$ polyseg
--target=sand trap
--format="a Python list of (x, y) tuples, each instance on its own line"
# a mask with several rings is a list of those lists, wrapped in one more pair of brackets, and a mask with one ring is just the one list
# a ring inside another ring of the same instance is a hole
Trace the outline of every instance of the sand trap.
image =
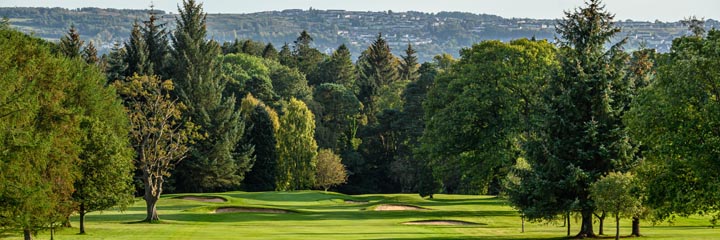
[(345, 203), (350, 204), (366, 204), (370, 202), (367, 201), (358, 201), (348, 200), (344, 200)]
[(419, 221), (414, 221), (402, 223), (402, 224), (409, 225), (481, 225), (477, 223), (463, 221), (453, 220), (421, 220)]
[(291, 213), (290, 211), (279, 209), (260, 208), (248, 207), (223, 207), (215, 210), (215, 213), (231, 213), (240, 212), (261, 213), (279, 213), (283, 214), (287, 213)]
[(382, 204), (384, 205), (379, 205), (374, 208), (375, 211), (396, 211), (415, 210), (428, 210), (425, 208), (408, 205), (388, 204)]
[(202, 197), (190, 196), (186, 196), (184, 197), (180, 197), (177, 199), (189, 200), (205, 202), (213, 202), (215, 203), (226, 202), (227, 200), (223, 198), (217, 197)]

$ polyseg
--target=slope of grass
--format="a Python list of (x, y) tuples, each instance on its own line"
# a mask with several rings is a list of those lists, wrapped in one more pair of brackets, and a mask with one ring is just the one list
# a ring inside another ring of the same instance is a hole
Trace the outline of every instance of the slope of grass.
[[(191, 196), (224, 197), (228, 202), (214, 203), (178, 199), (183, 194), (162, 196), (158, 209), (162, 222), (157, 224), (137, 223), (145, 214), (144, 202), (140, 199), (131, 207), (123, 212), (113, 210), (87, 215), (86, 235), (77, 235), (77, 217), (72, 218), (74, 227), (56, 232), (56, 239), (251, 239), (563, 239), (566, 229), (559, 223), (526, 223), (526, 233), (520, 233), (520, 217), (505, 201), (489, 196), (436, 195), (435, 199), (422, 199), (415, 194), (361, 195), (350, 196), (336, 193), (312, 191), (291, 192), (229, 192), (203, 195), (198, 193)], [(720, 239), (720, 229), (709, 228), (708, 217), (678, 218), (673, 226), (666, 224), (654, 226), (645, 223), (641, 229), (646, 239)], [(212, 213), (215, 209), (226, 206), (239, 206), (290, 210), (288, 214), (270, 213)], [(473, 222), (479, 225), (436, 226), (414, 225), (402, 225), (405, 221), (430, 220), (455, 220)], [(430, 209), (421, 211), (369, 211), (363, 210), (381, 204), (411, 204)], [(621, 221), (621, 234), (630, 234), (630, 221)], [(606, 223), (605, 234), (614, 234), (614, 222), (609, 219)], [(574, 220), (571, 231), (576, 232), (581, 224)], [(48, 233), (42, 233), (38, 238), (49, 239)], [(11, 239), (20, 239), (19, 235), (5, 235)], [(346, 199), (357, 203), (345, 203)]]

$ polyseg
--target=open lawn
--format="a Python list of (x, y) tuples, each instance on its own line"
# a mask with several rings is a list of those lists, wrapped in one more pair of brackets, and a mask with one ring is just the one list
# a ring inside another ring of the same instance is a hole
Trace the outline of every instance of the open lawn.
[[(526, 223), (526, 233), (520, 233), (521, 221), (519, 214), (507, 205), (505, 201), (490, 196), (436, 195), (434, 200), (422, 199), (416, 194), (358, 195), (347, 195), (314, 191), (292, 192), (232, 192), (212, 194), (185, 194), (165, 195), (160, 201), (158, 209), (162, 222), (157, 224), (136, 223), (145, 217), (144, 203), (140, 198), (125, 212), (109, 211), (88, 214), (85, 235), (77, 235), (78, 218), (73, 218), (73, 228), (56, 232), (56, 239), (248, 239), (562, 239), (566, 234), (562, 223)], [(644, 221), (641, 230), (646, 239), (720, 239), (720, 228), (710, 228), (709, 219), (702, 217), (680, 218), (672, 225), (665, 223), (654, 227)], [(475, 223), (470, 225), (438, 225), (402, 224), (407, 222), (421, 220), (454, 220)], [(385, 208), (392, 208), (382, 204), (394, 204), (423, 208), (427, 210), (376, 211)], [(615, 235), (614, 221), (606, 220), (605, 234)], [(630, 221), (622, 221), (621, 235), (630, 233)], [(579, 221), (573, 221), (572, 232), (577, 232), (580, 225)], [(49, 232), (39, 234), (38, 239), (49, 239)], [(21, 235), (3, 235), (11, 239), (19, 239)], [(196, 196), (190, 199), (179, 199), (184, 196)], [(226, 209), (221, 213), (214, 213), (218, 209)], [(207, 197), (219, 197), (208, 201)], [(264, 212), (263, 208), (268, 208), (272, 210)], [(238, 210), (230, 207), (243, 207)]]

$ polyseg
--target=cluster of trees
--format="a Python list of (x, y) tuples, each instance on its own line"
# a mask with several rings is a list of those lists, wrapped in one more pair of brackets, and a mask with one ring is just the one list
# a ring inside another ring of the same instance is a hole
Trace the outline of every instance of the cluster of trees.
[(675, 39), (671, 53), (658, 55), (651, 49), (623, 52), (624, 41), (611, 42), (620, 31), (599, 0), (570, 12), (558, 24), (558, 44), (524, 38), (507, 42), (485, 41), (462, 50), (458, 60), (447, 54), (435, 56), (434, 61), (419, 64), (416, 50), (409, 44), (401, 57), (395, 56), (381, 33), (354, 63), (348, 47), (342, 44), (329, 56), (314, 48), (314, 38), (303, 30), (294, 42), (280, 47), (250, 40), (221, 43), (207, 39), (206, 16), (198, 2), (184, 1), (171, 31), (151, 12), (147, 21), (133, 23), (130, 39), (99, 59), (92, 43), (84, 44), (74, 26), (57, 45), (13, 31), (5, 21), (2, 26), (0, 70), (0, 141), (0, 183), (0, 224), (1, 228), (22, 230), (29, 239), (33, 233), (66, 221), (73, 212), (79, 212), (83, 233), (85, 213), (130, 204), (134, 192), (146, 201), (148, 222), (160, 220), (155, 206), (163, 192), (274, 191), (333, 188), (344, 193), (416, 192), (431, 197), (436, 193), (497, 194), (505, 196), (529, 220), (564, 220), (569, 232), (572, 213), (583, 219), (579, 236), (594, 236), (593, 219), (598, 218), (602, 235), (605, 216), (633, 218), (633, 235), (639, 235), (640, 219), (662, 220), (677, 215), (719, 212), (718, 170), (720, 75), (713, 66), (720, 64), (720, 32), (695, 29), (694, 35)]

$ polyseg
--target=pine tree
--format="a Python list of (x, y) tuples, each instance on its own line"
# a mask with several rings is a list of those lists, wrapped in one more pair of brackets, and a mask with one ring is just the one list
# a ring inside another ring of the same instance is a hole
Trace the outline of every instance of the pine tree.
[(264, 49), (262, 55), (263, 58), (273, 60), (277, 60), (279, 56), (278, 54), (279, 54), (277, 50), (275, 48), (272, 43), (268, 43)]
[(127, 78), (134, 76), (135, 74), (140, 75), (153, 75), (153, 68), (151, 63), (148, 58), (148, 47), (142, 34), (140, 30), (140, 27), (136, 21), (133, 25), (133, 27), (129, 41), (125, 43), (125, 51), (126, 49), (125, 61), (127, 68), (125, 69), (124, 76)]
[[(313, 76), (317, 76), (315, 73), (317, 69), (319, 64), (324, 58), (324, 54), (316, 49), (311, 47), (311, 45), (314, 39), (304, 29), (300, 34), (294, 42), (293, 57), (294, 55), (296, 67), (309, 78)], [(313, 79), (308, 79), (309, 83), (317, 82), (317, 80)]]
[(413, 49), (411, 44), (408, 44), (408, 48), (405, 51), (406, 55), (402, 57), (403, 61), (400, 64), (399, 75), (400, 73), (400, 79), (406, 80), (415, 81), (419, 78), (418, 69), (419, 65), (415, 50)]
[(143, 22), (143, 26), (141, 28), (141, 32), (147, 48), (147, 60), (152, 66), (152, 72), (162, 78), (160, 79), (169, 79), (171, 74), (170, 74), (168, 69), (169, 65), (168, 63), (169, 57), (169, 44), (167, 36), (166, 23), (157, 24), (158, 19), (153, 5), (151, 7), (149, 20)]
[(343, 43), (332, 55), (332, 56), (321, 63), (317, 72), (318, 77), (313, 78), (316, 82), (310, 82), (311, 85), (319, 85), (325, 83), (333, 83), (342, 85), (349, 89), (354, 89), (355, 77), (356, 79), (355, 67), (352, 61), (350, 51)]
[(77, 58), (81, 57), (81, 49), (84, 43), (80, 38), (79, 33), (73, 24), (66, 35), (61, 38), (59, 46), (61, 53), (69, 58)]
[(278, 61), (283, 65), (290, 67), (295, 67), (296, 65), (296, 61), (290, 48), (289, 44), (285, 43), (281, 48), (281, 50), (278, 54)]
[(99, 59), (97, 55), (97, 50), (92, 42), (89, 42), (84, 48), (82, 52), (82, 56), (85, 61), (89, 64), (96, 65), (94, 64), (99, 64)]
[(397, 59), (392, 54), (390, 48), (380, 32), (373, 43), (363, 54), (358, 61), (359, 78), (358, 79), (359, 92), (358, 97), (365, 107), (365, 114), (368, 118), (369, 122), (373, 122), (375, 118), (374, 115), (381, 110), (375, 108), (377, 97), (381, 88), (399, 80), (397, 69)]
[(192, 121), (201, 127), (201, 132), (206, 138), (195, 143), (192, 147), (188, 159), (179, 164), (176, 170), (176, 188), (180, 191), (200, 192), (228, 190), (237, 188), (252, 164), (247, 148), (237, 146), (243, 135), (244, 123), (240, 112), (236, 110), (236, 101), (234, 96), (227, 96), (223, 95), (226, 83), (219, 75), (220, 65), (218, 58), (220, 51), (219, 45), (213, 41), (206, 40), (206, 15), (203, 11), (202, 5), (193, 0), (183, 1), (183, 7), (179, 9), (179, 15), (176, 19), (176, 29), (171, 37), (173, 45), (172, 55), (174, 66), (172, 73), (177, 84), (176, 93), (181, 101), (188, 107), (186, 113)]
[(125, 60), (127, 52), (126, 52), (124, 47), (121, 47), (120, 43), (115, 42), (112, 48), (109, 53), (105, 58), (106, 67), (105, 69), (108, 83), (111, 83), (117, 80), (125, 80), (125, 72), (127, 68), (127, 64)]

